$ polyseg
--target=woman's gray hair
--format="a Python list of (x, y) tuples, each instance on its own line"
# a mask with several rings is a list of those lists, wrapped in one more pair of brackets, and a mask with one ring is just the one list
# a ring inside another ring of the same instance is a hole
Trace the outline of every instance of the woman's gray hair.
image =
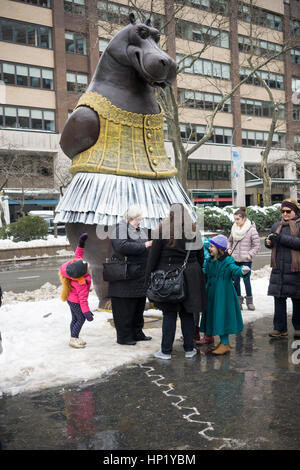
[(136, 218), (137, 217), (142, 215), (142, 208), (137, 205), (132, 205), (127, 209), (123, 215), (124, 220), (129, 221)]

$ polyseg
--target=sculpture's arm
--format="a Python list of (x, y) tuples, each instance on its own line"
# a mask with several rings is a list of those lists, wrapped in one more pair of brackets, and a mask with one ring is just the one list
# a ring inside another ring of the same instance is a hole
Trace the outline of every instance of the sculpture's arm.
[(100, 127), (99, 119), (97, 113), (87, 106), (79, 106), (72, 114), (66, 123), (62, 132), (60, 141), (60, 145), (64, 153), (71, 159), (79, 153), (89, 148), (96, 143), (99, 135)]

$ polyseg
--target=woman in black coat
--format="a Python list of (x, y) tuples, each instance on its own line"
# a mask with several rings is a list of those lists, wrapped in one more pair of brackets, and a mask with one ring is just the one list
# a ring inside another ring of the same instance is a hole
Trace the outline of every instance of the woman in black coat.
[[(206, 306), (205, 279), (202, 271), (202, 267), (204, 259), (204, 252), (201, 237), (197, 236), (196, 239), (191, 239), (191, 233), (196, 233), (196, 227), (186, 209), (180, 204), (175, 204), (171, 206), (169, 217), (159, 226), (157, 238), (153, 240), (152, 246), (149, 254), (146, 271), (146, 282), (149, 283), (151, 272), (158, 270), (169, 270), (183, 265), (187, 252), (187, 248), (191, 250), (184, 273), (185, 289), (185, 300), (176, 303), (162, 302), (155, 302), (155, 306), (163, 311), (163, 318), (161, 350), (155, 354), (155, 357), (163, 359), (171, 359), (171, 355), (176, 329), (177, 313), (179, 313), (184, 342), (183, 345), (187, 358), (193, 357), (196, 353), (194, 346), (194, 317), (193, 313), (205, 310)], [(167, 238), (163, 238), (166, 233), (168, 234)]]
[(145, 272), (147, 260), (148, 252), (152, 242), (147, 239), (145, 234), (140, 230), (139, 226), (142, 220), (141, 209), (136, 206), (131, 206), (127, 211), (125, 215), (126, 220), (121, 222), (116, 227), (114, 238), (111, 239), (114, 255), (121, 260), (127, 258), (129, 274), (133, 278), (109, 283), (108, 293), (111, 298), (113, 315), (117, 336), (117, 344), (135, 345), (137, 341), (151, 340), (152, 338), (143, 334), (144, 319), (143, 315), (145, 306), (146, 298)]
[(292, 300), (293, 306), (292, 323), (295, 330), (295, 337), (300, 337), (300, 209), (296, 201), (292, 199), (287, 199), (282, 202), (281, 208), (282, 216), (282, 220), (274, 224), (269, 235), (265, 240), (265, 247), (272, 249), (271, 262), (272, 269), (268, 291), (268, 295), (274, 296), (274, 330), (268, 334), (271, 337), (282, 337), (288, 335), (287, 328), (287, 310), (286, 301), (289, 296)]

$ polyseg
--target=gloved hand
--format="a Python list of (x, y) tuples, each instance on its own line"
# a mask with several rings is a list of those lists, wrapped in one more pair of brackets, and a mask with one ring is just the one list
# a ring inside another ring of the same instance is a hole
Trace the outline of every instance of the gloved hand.
[(83, 314), (85, 317), (87, 321), (93, 321), (94, 317), (91, 311), (87, 311), (89, 312), (84, 312)]
[(280, 239), (280, 235), (277, 233), (271, 233), (270, 235), (269, 233), (268, 239), (272, 241), (272, 243), (278, 243), (279, 239)]
[(80, 248), (84, 248), (86, 240), (87, 240), (88, 236), (88, 234), (87, 233), (83, 233), (79, 238), (78, 245)]
[(246, 266), (242, 266), (242, 274), (244, 275), (248, 274), (251, 270), (250, 267)]

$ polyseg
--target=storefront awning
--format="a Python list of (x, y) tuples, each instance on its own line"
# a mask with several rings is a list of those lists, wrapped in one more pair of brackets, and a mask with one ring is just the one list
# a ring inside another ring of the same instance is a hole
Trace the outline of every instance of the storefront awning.
[[(58, 202), (58, 200), (26, 200), (25, 199), (24, 204), (29, 205), (56, 205)], [(19, 201), (9, 200), (9, 205), (20, 205), (21, 203), (21, 201)]]
[[(272, 184), (281, 185), (292, 185), (296, 186), (300, 185), (300, 180), (296, 180), (280, 178), (272, 178)], [(263, 182), (261, 178), (259, 178), (252, 180), (248, 180), (245, 182), (245, 186), (248, 187), (250, 187), (263, 186)]]

